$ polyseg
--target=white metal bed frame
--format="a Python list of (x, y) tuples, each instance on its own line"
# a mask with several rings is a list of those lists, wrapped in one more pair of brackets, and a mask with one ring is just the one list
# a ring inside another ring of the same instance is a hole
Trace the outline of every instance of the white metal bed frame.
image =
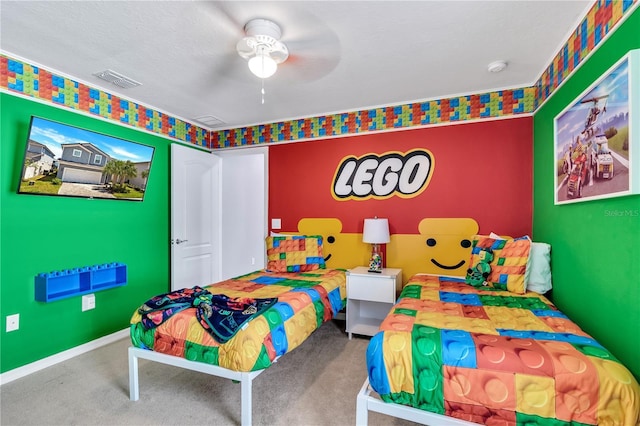
[(252, 380), (260, 374), (265, 371), (264, 369), (250, 372), (240, 372), (231, 370), (217, 366), (189, 360), (174, 356), (135, 347), (129, 347), (128, 351), (129, 369), (129, 379), (130, 401), (137, 401), (139, 397), (138, 358), (140, 358), (168, 365), (175, 366), (220, 377), (238, 381), (241, 383), (241, 426), (250, 426), (252, 422)]
[(422, 410), (412, 407), (394, 403), (385, 402), (377, 397), (370, 395), (373, 391), (367, 378), (357, 396), (356, 413), (356, 426), (368, 426), (368, 411), (376, 412), (426, 425), (449, 426), (477, 426), (477, 424), (462, 420)]

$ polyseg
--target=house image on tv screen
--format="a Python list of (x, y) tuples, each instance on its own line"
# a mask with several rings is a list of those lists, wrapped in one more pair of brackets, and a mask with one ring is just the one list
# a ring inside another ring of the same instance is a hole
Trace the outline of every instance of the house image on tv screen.
[(106, 183), (107, 177), (104, 173), (104, 169), (111, 157), (90, 143), (74, 143), (70, 144), (62, 144), (62, 154), (58, 161), (58, 168), (57, 177), (63, 182), (67, 182), (93, 184), (101, 184)]
[(42, 195), (52, 195), (88, 198), (98, 198), (142, 201), (147, 188), (154, 151), (154, 147), (38, 117), (32, 116), (27, 139), (22, 171), (18, 193)]
[(44, 174), (49, 172), (53, 169), (55, 154), (44, 144), (29, 139), (26, 154), (26, 159), (28, 163), (28, 166), (24, 168), (24, 179), (28, 179), (38, 175)]

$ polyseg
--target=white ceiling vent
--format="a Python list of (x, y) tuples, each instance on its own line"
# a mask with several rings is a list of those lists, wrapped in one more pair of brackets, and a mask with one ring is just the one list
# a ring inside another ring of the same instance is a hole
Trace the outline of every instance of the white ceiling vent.
[(95, 76), (111, 83), (119, 87), (124, 88), (132, 88), (143, 84), (134, 80), (124, 76), (111, 70), (106, 70), (104, 71), (93, 74)]
[(195, 118), (194, 120), (200, 123), (209, 128), (220, 127), (226, 124), (225, 122), (218, 118), (211, 115), (205, 115)]

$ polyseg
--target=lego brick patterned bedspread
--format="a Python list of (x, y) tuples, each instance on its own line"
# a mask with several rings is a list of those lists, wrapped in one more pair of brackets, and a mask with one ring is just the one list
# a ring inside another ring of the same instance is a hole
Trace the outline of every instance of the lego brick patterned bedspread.
[[(201, 288), (185, 289), (152, 298), (133, 313), (130, 329), (131, 337), (134, 346), (209, 364), (216, 365), (235, 371), (252, 371), (267, 368), (278, 357), (296, 348), (318, 327), (335, 316), (344, 306), (346, 298), (346, 279), (344, 270), (320, 269), (302, 273), (278, 273), (258, 271)], [(237, 326), (237, 330), (223, 327), (227, 333), (222, 340), (215, 330), (230, 322)], [(225, 315), (223, 320), (217, 320), (213, 310)]]
[(530, 292), (522, 295), (483, 287), (478, 289), (466, 284), (463, 279), (416, 275), (406, 284), (398, 301), (367, 348), (367, 366), (371, 385), (384, 401), (406, 405), (477, 423), (497, 425), (536, 424), (639, 425), (640, 388), (632, 374), (605, 348), (582, 330), (543, 296)]

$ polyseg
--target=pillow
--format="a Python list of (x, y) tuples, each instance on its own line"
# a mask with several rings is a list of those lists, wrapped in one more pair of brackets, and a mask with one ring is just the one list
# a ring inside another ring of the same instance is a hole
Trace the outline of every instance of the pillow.
[(476, 235), (473, 239), (471, 257), (471, 269), (481, 261), (479, 255), (482, 248), (491, 248), (493, 252), (494, 257), (490, 265), (491, 270), (486, 280), (490, 286), (498, 289), (507, 290), (514, 293), (521, 294), (525, 294), (525, 274), (530, 252), (531, 242), (528, 236), (512, 239), (508, 239), (492, 238), (489, 236)]
[[(552, 289), (552, 280), (550, 262), (550, 255), (551, 247), (548, 243), (532, 242), (531, 245), (530, 255), (525, 274), (525, 284), (526, 290), (533, 291), (542, 294), (546, 293)], [(500, 239), (502, 238), (492, 232), (490, 235), (491, 238)]]
[(530, 256), (525, 278), (526, 289), (532, 291), (542, 294), (546, 293), (552, 289), (552, 282), (550, 262), (550, 256), (551, 246), (546, 243), (532, 242)]
[(267, 270), (273, 272), (302, 272), (325, 268), (326, 267), (322, 252), (322, 245), (323, 241), (321, 236), (288, 235), (286, 236), (270, 236), (266, 237), (267, 258)]

